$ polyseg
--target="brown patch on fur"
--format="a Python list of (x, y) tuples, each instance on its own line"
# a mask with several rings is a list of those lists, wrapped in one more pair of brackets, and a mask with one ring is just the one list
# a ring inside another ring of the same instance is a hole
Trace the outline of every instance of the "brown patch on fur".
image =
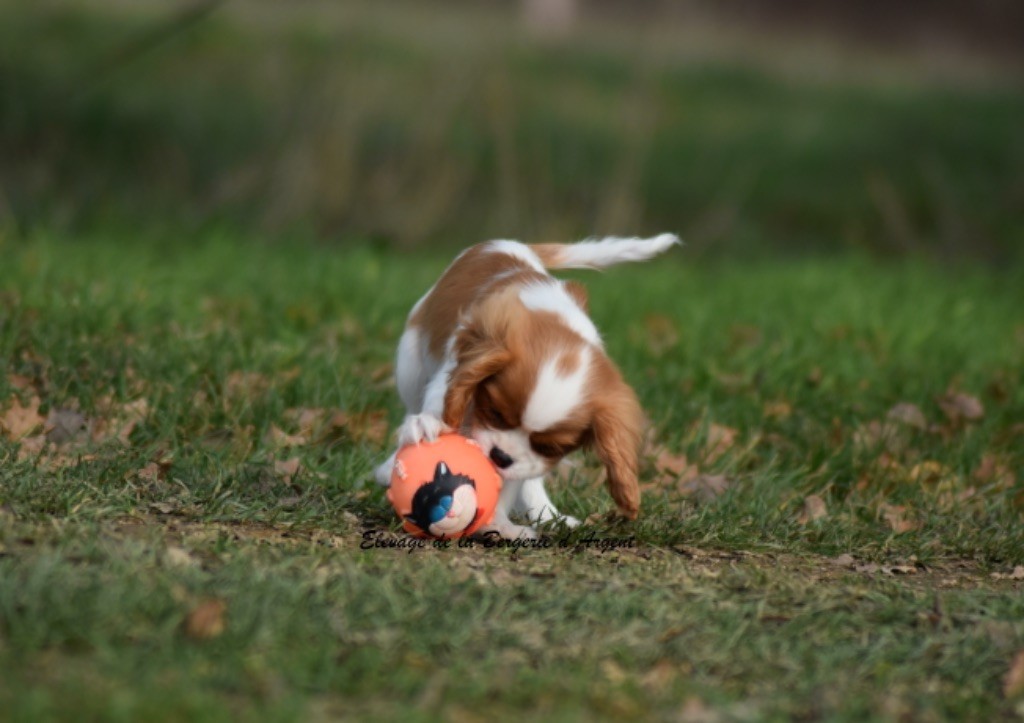
[(495, 292), (510, 285), (549, 278), (533, 268), (525, 261), (514, 256), (489, 249), (485, 243), (468, 249), (451, 264), (409, 319), (409, 325), (419, 327), (428, 335), (430, 353), (437, 359), (443, 358), (449, 338), (453, 333), (463, 313), (480, 300), (484, 293), (489, 297)]
[(569, 281), (564, 281), (563, 285), (566, 291), (575, 302), (585, 313), (589, 313), (589, 302), (588, 293), (582, 283), (571, 280)]
[(568, 351), (559, 357), (555, 369), (559, 376), (564, 377), (568, 377), (579, 368), (581, 361), (581, 356), (578, 349)]
[(531, 244), (530, 248), (540, 259), (545, 268), (560, 268), (564, 258), (564, 254), (565, 244), (551, 243), (543, 243), (539, 244)]

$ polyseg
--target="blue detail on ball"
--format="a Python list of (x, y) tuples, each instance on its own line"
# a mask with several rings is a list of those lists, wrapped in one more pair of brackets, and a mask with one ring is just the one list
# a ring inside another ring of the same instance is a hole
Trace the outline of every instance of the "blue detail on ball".
[(449, 495), (440, 498), (430, 512), (430, 518), (431, 524), (438, 522), (445, 517), (452, 507), (453, 501), (453, 497)]

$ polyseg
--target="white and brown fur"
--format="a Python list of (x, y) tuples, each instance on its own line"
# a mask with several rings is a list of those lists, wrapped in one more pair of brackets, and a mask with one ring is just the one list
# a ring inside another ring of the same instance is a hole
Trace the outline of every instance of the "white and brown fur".
[[(614, 238), (570, 244), (527, 244), (502, 240), (477, 245), (463, 252), (412, 310), (397, 350), (396, 381), (407, 415), (398, 433), (399, 446), (433, 438), (445, 431), (458, 430), (475, 439), (498, 465), (504, 483), (490, 529), (507, 538), (535, 537), (535, 530), (512, 523), (511, 515), (523, 515), (531, 524), (560, 519), (573, 526), (579, 521), (559, 514), (544, 489), (543, 476), (565, 455), (585, 445), (593, 448), (606, 468), (608, 489), (621, 513), (634, 519), (639, 511), (638, 459), (643, 420), (636, 396), (604, 351), (602, 341), (587, 313), (587, 297), (582, 285), (553, 278), (546, 269), (601, 268), (623, 262), (646, 260), (679, 243), (675, 235), (665, 234), (648, 239)], [(377, 480), (387, 485), (394, 457), (377, 469)]]

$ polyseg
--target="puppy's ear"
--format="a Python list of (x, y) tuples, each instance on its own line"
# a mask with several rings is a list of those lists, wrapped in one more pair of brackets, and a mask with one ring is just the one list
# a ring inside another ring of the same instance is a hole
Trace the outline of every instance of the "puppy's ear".
[(444, 402), (443, 422), (457, 431), (462, 424), (477, 387), (484, 381), (504, 369), (511, 362), (512, 354), (499, 339), (483, 330), (479, 326), (471, 325), (460, 332), (455, 343), (456, 365), (450, 375)]
[(596, 406), (591, 428), (592, 442), (596, 453), (606, 468), (609, 492), (622, 514), (629, 519), (636, 519), (640, 506), (640, 493), (638, 476), (640, 451), (644, 420), (641, 408), (634, 392), (622, 379), (618, 371), (609, 362), (602, 365), (597, 386), (600, 391), (595, 401)]

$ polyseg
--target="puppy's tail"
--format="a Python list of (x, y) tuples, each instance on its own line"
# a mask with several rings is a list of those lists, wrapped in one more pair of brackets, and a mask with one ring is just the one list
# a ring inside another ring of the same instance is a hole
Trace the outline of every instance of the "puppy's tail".
[(607, 237), (599, 240), (591, 239), (572, 244), (535, 244), (530, 247), (538, 256), (546, 268), (554, 269), (577, 268), (599, 269), (625, 262), (633, 262), (647, 260), (682, 242), (675, 234), (665, 233), (651, 238), (639, 238)]

